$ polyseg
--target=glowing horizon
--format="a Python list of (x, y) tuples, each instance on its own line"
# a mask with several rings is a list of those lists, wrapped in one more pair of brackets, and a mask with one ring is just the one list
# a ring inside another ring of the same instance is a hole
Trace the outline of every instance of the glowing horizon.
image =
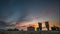
[[(25, 28), (27, 29), (27, 27), (32, 26), (36, 28), (38, 27), (38, 22), (40, 22), (35, 19), (32, 20), (28, 22), (24, 22), (16, 25), (16, 27)], [(48, 21), (49, 23), (49, 27), (51, 31), (51, 27), (55, 26), (54, 25), (58, 27), (60, 27), (59, 22), (57, 24), (55, 20), (55, 22), (53, 21)], [(43, 30), (46, 30), (45, 23), (45, 21), (39, 21), (43, 24), (42, 25)]]

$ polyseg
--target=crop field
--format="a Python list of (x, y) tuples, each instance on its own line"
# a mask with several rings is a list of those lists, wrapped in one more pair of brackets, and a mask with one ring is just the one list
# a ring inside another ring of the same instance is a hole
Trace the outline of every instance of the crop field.
[(60, 31), (0, 31), (0, 34), (60, 34)]

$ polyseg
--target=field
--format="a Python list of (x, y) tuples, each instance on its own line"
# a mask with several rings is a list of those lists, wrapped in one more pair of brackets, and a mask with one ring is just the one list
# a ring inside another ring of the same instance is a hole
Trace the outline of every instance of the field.
[(60, 34), (60, 31), (0, 31), (0, 34)]

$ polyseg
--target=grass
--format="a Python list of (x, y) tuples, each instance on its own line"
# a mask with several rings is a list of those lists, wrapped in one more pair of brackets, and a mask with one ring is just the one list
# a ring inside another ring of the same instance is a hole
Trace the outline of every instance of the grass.
[(0, 34), (60, 34), (60, 31), (0, 31)]

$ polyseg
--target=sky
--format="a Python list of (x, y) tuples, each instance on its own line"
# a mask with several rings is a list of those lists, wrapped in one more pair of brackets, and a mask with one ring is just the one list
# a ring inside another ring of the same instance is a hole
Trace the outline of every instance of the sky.
[[(60, 26), (60, 22), (59, 18), (60, 18), (59, 13), (60, 11), (59, 10), (60, 6), (59, 8), (60, 3), (59, 5), (59, 0), (0, 0), (0, 21), (4, 21), (0, 23), (1, 24), (3, 25), (0, 25), (1, 29), (2, 28), (8, 27), (6, 28), (11, 27), (13, 27), (17, 25), (15, 24), (22, 25), (26, 25), (34, 23), (42, 22), (47, 21), (49, 21), (50, 24), (56, 25), (56, 23), (59, 27)], [(7, 27), (7, 25), (8, 25), (8, 26)]]

